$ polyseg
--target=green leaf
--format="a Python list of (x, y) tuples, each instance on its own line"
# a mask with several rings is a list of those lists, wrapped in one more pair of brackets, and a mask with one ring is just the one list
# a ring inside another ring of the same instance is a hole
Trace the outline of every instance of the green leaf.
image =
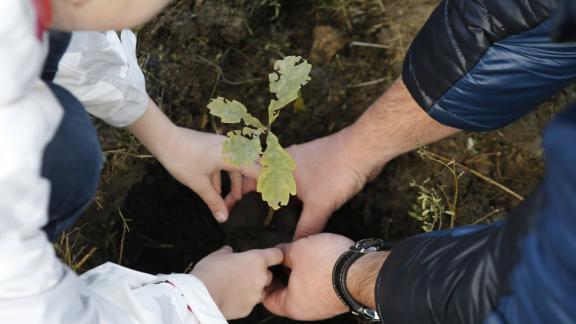
[(270, 87), (270, 91), (275, 94), (277, 98), (272, 100), (268, 108), (269, 116), (269, 124), (272, 124), (278, 116), (280, 110), (291, 102), (298, 98), (298, 93), (303, 85), (307, 84), (311, 79), (309, 76), (312, 66), (299, 56), (287, 56), (282, 60), (276, 61), (274, 68), (276, 70), (269, 75)]
[(288, 152), (285, 151), (279, 143), (277, 138), (273, 133), (269, 132), (266, 143), (267, 147), (261, 159), (260, 163), (263, 167), (257, 183), (257, 191), (261, 193), (264, 200), (275, 210), (279, 209), (280, 205), (285, 206), (288, 204), (290, 195), (296, 195), (296, 184), (293, 172), (296, 168), (296, 164)]
[(241, 103), (235, 100), (230, 101), (221, 97), (214, 99), (209, 103), (208, 107), (210, 111), (210, 114), (220, 118), (223, 123), (239, 123), (242, 119), (244, 122), (247, 126), (252, 126), (256, 128), (264, 128), (263, 124), (256, 118), (249, 113), (248, 112), (246, 107)]
[(249, 127), (245, 127), (241, 130), (241, 134), (245, 136), (251, 137), (255, 136), (259, 136), (260, 135), (260, 131)]
[(225, 161), (233, 165), (239, 166), (254, 163), (262, 152), (262, 150), (259, 137), (249, 138), (242, 136), (241, 131), (236, 131), (228, 133), (228, 139), (223, 144), (223, 152)]
[(220, 97), (211, 101), (208, 106), (211, 114), (217, 117), (220, 117), (223, 123), (239, 123), (248, 113), (246, 107), (241, 103), (235, 100), (230, 101)]
[(249, 113), (246, 113), (246, 114), (243, 118), (245, 125), (250, 126), (252, 126), (258, 129), (262, 129), (266, 127), (256, 118)]

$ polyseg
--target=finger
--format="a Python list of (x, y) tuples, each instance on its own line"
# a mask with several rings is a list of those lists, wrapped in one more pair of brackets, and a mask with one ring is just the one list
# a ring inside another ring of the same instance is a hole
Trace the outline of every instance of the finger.
[(218, 171), (217, 171), (213, 173), (211, 177), (212, 184), (216, 191), (221, 195), (222, 192), (221, 187), (222, 182), (221, 177), (221, 173)]
[(261, 166), (256, 163), (252, 163), (247, 165), (237, 166), (232, 165), (228, 163), (225, 163), (222, 168), (224, 170), (230, 172), (239, 172), (244, 176), (254, 179), (257, 179), (259, 175), (261, 170)]
[(243, 178), (241, 173), (237, 172), (229, 172), (229, 174), (231, 182), (231, 189), (230, 193), (234, 199), (239, 200), (241, 199), (242, 195), (242, 186)]
[(197, 193), (206, 204), (211, 211), (216, 220), (221, 223), (225, 222), (228, 218), (228, 210), (224, 201), (224, 200), (216, 190), (212, 187), (212, 183), (206, 180), (206, 182)]
[(288, 315), (286, 310), (287, 294), (287, 287), (282, 288), (270, 292), (264, 297), (263, 304), (267, 310), (276, 315), (284, 317)]
[(304, 204), (304, 207), (296, 228), (294, 236), (294, 240), (295, 240), (315, 234), (320, 233), (324, 228), (329, 218), (331, 211), (323, 208), (312, 207), (308, 204)]
[(264, 287), (268, 287), (272, 284), (273, 280), (273, 275), (271, 271), (267, 271), (266, 276), (267, 274), (267, 277)]
[(261, 166), (256, 163), (254, 163), (249, 165), (241, 166), (239, 171), (245, 176), (253, 179), (257, 179), (259, 177), (261, 170)]
[(228, 210), (231, 211), (234, 206), (239, 200), (240, 199), (236, 199), (232, 193), (230, 193), (225, 197), (224, 201)]
[(281, 264), (290, 269), (294, 268), (293, 267), (292, 256), (292, 249), (293, 243), (283, 243), (278, 245), (275, 247), (279, 249), (282, 251), (284, 258)]
[(244, 177), (243, 180), (242, 189), (242, 193), (243, 195), (248, 193), (256, 191), (257, 187), (257, 180), (250, 178)]
[(228, 246), (223, 246), (223, 247), (216, 251), (211, 253), (211, 255), (224, 255), (233, 253), (233, 251), (232, 247)]
[(284, 259), (284, 256), (283, 251), (277, 248), (269, 248), (267, 249), (263, 249), (259, 251), (260, 253), (264, 258), (266, 262), (266, 263), (269, 267), (272, 266), (277, 265), (282, 263)]

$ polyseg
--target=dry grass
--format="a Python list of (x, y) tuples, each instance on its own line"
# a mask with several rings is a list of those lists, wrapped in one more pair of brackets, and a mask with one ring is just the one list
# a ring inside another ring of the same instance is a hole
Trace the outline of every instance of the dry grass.
[(54, 245), (57, 254), (63, 263), (70, 267), (74, 272), (83, 272), (87, 270), (84, 267), (89, 260), (93, 257), (99, 248), (86, 246), (85, 240), (86, 241), (82, 234), (82, 227), (77, 227), (72, 230), (63, 233), (59, 239)]

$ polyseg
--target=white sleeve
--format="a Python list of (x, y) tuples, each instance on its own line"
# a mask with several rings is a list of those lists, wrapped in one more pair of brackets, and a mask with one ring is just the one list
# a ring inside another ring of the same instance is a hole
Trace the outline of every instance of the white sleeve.
[(120, 39), (115, 31), (108, 31), (74, 32), (70, 44), (59, 65), (54, 82), (65, 88), (81, 101), (89, 113), (116, 127), (124, 127), (130, 125), (143, 115), (147, 108), (149, 99), (146, 91), (145, 80), (136, 58), (136, 36), (129, 30), (123, 30)]
[(44, 290), (56, 284), (62, 274), (62, 268), (41, 229), (46, 224), (49, 192), (49, 183), (40, 176), (42, 156), (45, 146), (54, 134), (62, 115), (62, 110), (46, 85), (38, 79), (46, 53), (46, 49), (41, 35), (37, 34), (37, 19), (31, 1), (25, 0), (2, 0), (0, 4), (0, 49), (0, 149), (0, 300), (7, 298), (17, 298)]
[(87, 273), (79, 278), (59, 261), (52, 246), (42, 228), (47, 222), (47, 214), (50, 190), (50, 183), (41, 176), (41, 166), (44, 149), (54, 134), (62, 117), (62, 110), (48, 87), (39, 79), (26, 86), (26, 94), (22, 97), (0, 105), (0, 317), (0, 323), (53, 324), (71, 323), (80, 324), (153, 324), (161, 323), (180, 324), (191, 323), (210, 324), (227, 323), (212, 300), (207, 290), (199, 280), (190, 275), (154, 276), (137, 272), (111, 264), (106, 264)]
[(212, 324), (227, 323), (202, 282), (194, 276), (185, 274), (178, 274), (154, 276), (128, 269), (112, 263), (107, 263), (92, 270), (80, 276), (81, 283), (94, 294), (128, 314), (132, 314), (137, 323), (193, 323)]
[(46, 52), (41, 34), (37, 33), (37, 24), (31, 0), (0, 0), (0, 72), (0, 164), (0, 323), (51, 324), (99, 324), (162, 323), (179, 324), (190, 323), (213, 324), (226, 323), (201, 281), (189, 275), (154, 276), (140, 273), (110, 264), (99, 267), (78, 278), (73, 272), (59, 261), (52, 246), (42, 228), (46, 223), (50, 191), (50, 183), (40, 175), (44, 149), (54, 134), (62, 118), (63, 111), (47, 85), (38, 78)]

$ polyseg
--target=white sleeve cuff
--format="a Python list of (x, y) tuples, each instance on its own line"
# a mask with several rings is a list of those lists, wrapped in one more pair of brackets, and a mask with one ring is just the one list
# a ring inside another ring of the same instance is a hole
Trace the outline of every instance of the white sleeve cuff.
[(213, 324), (228, 323), (218, 307), (213, 300), (209, 292), (201, 280), (190, 274), (173, 274), (171, 275), (166, 275), (158, 276), (158, 278), (168, 281), (175, 285), (176, 288), (180, 289), (184, 297), (192, 309), (192, 311), (201, 324)]

